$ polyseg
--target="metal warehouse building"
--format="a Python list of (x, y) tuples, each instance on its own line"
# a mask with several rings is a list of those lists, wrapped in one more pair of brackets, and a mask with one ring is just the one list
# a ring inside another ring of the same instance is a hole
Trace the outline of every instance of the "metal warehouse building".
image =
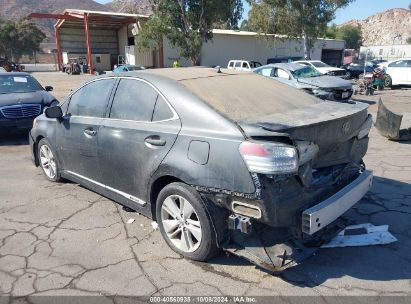
[[(201, 65), (208, 66), (227, 66), (228, 61), (232, 59), (247, 60), (251, 60), (266, 64), (268, 58), (279, 57), (303, 57), (303, 39), (290, 39), (284, 36), (268, 35), (264, 37), (254, 32), (250, 32), (230, 30), (221, 30), (215, 29), (213, 32), (213, 39), (203, 45), (201, 57)], [(324, 39), (317, 39), (314, 44), (311, 55), (311, 60), (322, 60), (331, 65), (341, 65), (346, 42), (342, 40)], [(178, 50), (174, 48), (165, 40), (163, 44), (164, 54), (164, 62), (166, 66), (171, 66), (174, 60), (179, 59), (183, 67), (192, 64), (188, 61), (179, 57)]]
[[(135, 35), (138, 35), (138, 28), (150, 17), (142, 15), (68, 9), (61, 14), (51, 14), (33, 13), (28, 16), (34, 18), (49, 18), (56, 20), (55, 29), (58, 60), (60, 67), (72, 57), (84, 57), (89, 65), (89, 71), (98, 70), (111, 70), (115, 64), (123, 62), (131, 64), (139, 64), (149, 67), (170, 67), (175, 60), (179, 60), (182, 66), (188, 66), (192, 63), (178, 55), (178, 49), (172, 47), (168, 41), (164, 39), (160, 50), (139, 51), (135, 45)], [(259, 33), (229, 30), (213, 30), (213, 39), (203, 45), (201, 57), (201, 66), (226, 66), (230, 59), (241, 59), (258, 61), (265, 65), (268, 58), (279, 57), (303, 57), (303, 45), (301, 39), (290, 39), (284, 36), (268, 35), (263, 38)], [(319, 39), (315, 42), (311, 55), (312, 59), (322, 60), (332, 65), (338, 65), (342, 63), (345, 42), (341, 40)]]

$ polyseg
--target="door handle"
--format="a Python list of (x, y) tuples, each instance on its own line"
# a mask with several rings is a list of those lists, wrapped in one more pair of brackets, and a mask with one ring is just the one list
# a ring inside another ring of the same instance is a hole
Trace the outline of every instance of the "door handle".
[(92, 129), (85, 129), (84, 132), (84, 134), (91, 136), (95, 136), (97, 133), (97, 131)]
[(145, 143), (150, 144), (148, 145), (159, 146), (165, 146), (166, 142), (166, 140), (160, 138), (160, 136), (156, 135), (152, 135), (154, 136), (150, 136), (146, 138), (145, 139)]

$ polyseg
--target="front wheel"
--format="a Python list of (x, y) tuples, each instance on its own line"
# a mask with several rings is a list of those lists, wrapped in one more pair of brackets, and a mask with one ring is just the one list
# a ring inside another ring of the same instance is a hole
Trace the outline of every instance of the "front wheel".
[(37, 152), (39, 162), (43, 173), (48, 180), (55, 182), (61, 181), (60, 171), (57, 159), (56, 154), (50, 144), (46, 139), (41, 139), (38, 145), (38, 154)]
[(191, 187), (182, 183), (173, 183), (166, 186), (159, 194), (156, 205), (156, 218), (162, 235), (170, 248), (181, 255), (192, 260), (205, 261), (215, 256), (218, 252), (216, 237), (210, 216), (206, 209), (206, 205), (199, 193)]

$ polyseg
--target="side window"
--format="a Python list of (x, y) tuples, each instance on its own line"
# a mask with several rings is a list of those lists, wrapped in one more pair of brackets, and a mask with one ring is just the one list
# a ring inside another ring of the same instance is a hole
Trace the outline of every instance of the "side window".
[(285, 71), (281, 69), (277, 69), (277, 76), (278, 78), (289, 79), (289, 74)]
[(260, 70), (262, 75), (269, 77), (271, 76), (272, 68), (265, 68)]
[(243, 62), (242, 67), (245, 68), (249, 68), (248, 63), (247, 62)]
[(139, 121), (151, 121), (158, 93), (148, 84), (142, 81), (131, 79), (121, 79), (116, 91), (110, 113), (110, 118)]
[(396, 68), (401, 67), (407, 67), (407, 61), (401, 60), (400, 61), (396, 61), (389, 64), (389, 67), (394, 67), (394, 68), (398, 67)]
[(233, 67), (234, 66), (234, 62), (232, 61), (229, 62), (229, 67)]
[(113, 87), (116, 81), (115, 77), (108, 79), (104, 79), (95, 81), (88, 84), (84, 86), (76, 92), (71, 96), (68, 108), (67, 113), (75, 116), (98, 117), (100, 118), (104, 116), (109, 98)]
[(165, 101), (161, 95), (158, 95), (154, 110), (152, 121), (160, 121), (170, 119), (173, 117), (173, 113), (166, 101)]
[(407, 67), (411, 67), (411, 60), (407, 60)]
[(235, 66), (236, 68), (240, 68), (241, 66), (241, 62), (235, 62)]

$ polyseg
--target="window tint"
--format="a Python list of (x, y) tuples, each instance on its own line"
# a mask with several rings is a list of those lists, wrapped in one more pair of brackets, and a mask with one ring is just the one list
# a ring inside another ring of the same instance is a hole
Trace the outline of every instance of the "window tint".
[(105, 113), (108, 100), (109, 100), (110, 94), (116, 80), (117, 79), (112, 78), (110, 79), (105, 79), (92, 82), (86, 85), (76, 92), (71, 96), (69, 105), (67, 113), (68, 113), (74, 116), (103, 117)]
[(154, 105), (155, 105), (158, 94), (151, 86), (144, 82), (132, 79), (121, 79), (116, 91), (111, 109), (110, 118), (140, 121), (151, 121), (153, 114)]
[(235, 62), (235, 67), (241, 67), (241, 62)]
[(390, 65), (389, 63), (389, 67), (407, 67), (407, 61), (403, 60), (398, 61), (394, 62), (393, 61)]
[(271, 76), (272, 68), (263, 68), (265, 69), (261, 69), (260, 72), (262, 75), (270, 77)]
[(244, 68), (248, 68), (248, 63), (247, 62), (243, 62), (242, 67)]
[(152, 121), (158, 121), (170, 119), (173, 117), (173, 113), (172, 111), (162, 96), (158, 95), (157, 101), (156, 102)]

